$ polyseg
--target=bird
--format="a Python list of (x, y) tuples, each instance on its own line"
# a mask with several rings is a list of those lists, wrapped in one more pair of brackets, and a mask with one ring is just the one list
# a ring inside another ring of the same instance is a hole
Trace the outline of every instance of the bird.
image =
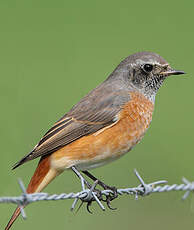
[[(169, 76), (185, 74), (185, 72), (173, 69), (166, 60), (156, 53), (150, 52), (139, 52), (126, 57), (103, 82), (85, 96), (48, 130), (31, 152), (24, 157), (13, 166), (14, 169), (33, 159), (41, 158), (27, 188), (27, 193), (32, 193), (41, 192), (54, 178), (62, 173), (67, 169), (71, 169), (75, 172), (81, 172), (93, 179), (97, 179), (88, 170), (104, 165), (118, 159), (132, 149), (136, 144), (140, 142), (150, 125), (154, 108), (156, 94), (163, 83)], [(6, 227), (5, 230), (9, 229), (20, 214), (20, 207), (17, 207)], [(99, 180), (100, 186), (107, 187), (104, 183)]]

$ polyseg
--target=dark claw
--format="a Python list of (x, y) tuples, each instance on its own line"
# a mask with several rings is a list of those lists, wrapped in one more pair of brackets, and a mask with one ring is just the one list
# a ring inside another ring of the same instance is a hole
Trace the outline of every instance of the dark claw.
[(111, 195), (113, 199), (117, 198), (118, 196), (117, 188), (115, 187), (109, 187), (107, 188), (113, 191), (113, 195), (112, 193)]
[(107, 203), (108, 208), (111, 210), (116, 210), (118, 208), (115, 208), (111, 207), (111, 203), (110, 200), (107, 199), (106, 203)]
[(105, 189), (108, 189), (113, 191), (113, 194), (110, 194), (106, 196), (106, 200), (104, 200), (107, 204), (108, 208), (112, 210), (116, 210), (118, 208), (115, 208), (111, 207), (111, 201), (112, 201), (118, 197), (117, 189), (114, 187), (106, 186)]
[(92, 201), (91, 201), (87, 203), (87, 210), (90, 214), (94, 214), (90, 211), (90, 207), (92, 203)]

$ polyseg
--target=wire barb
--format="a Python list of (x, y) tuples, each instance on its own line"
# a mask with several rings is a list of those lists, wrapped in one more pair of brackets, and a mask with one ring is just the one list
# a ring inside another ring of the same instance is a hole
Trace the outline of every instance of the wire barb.
[(138, 195), (145, 196), (150, 194), (150, 192), (151, 194), (153, 190), (156, 185), (164, 184), (168, 182), (165, 180), (158, 181), (147, 184), (144, 181), (136, 169), (135, 168), (134, 172), (136, 176), (140, 182), (141, 184), (137, 187), (141, 189), (142, 188), (143, 188), (143, 192), (142, 190), (136, 191), (138, 192), (134, 195), (137, 196), (134, 198), (138, 199)]
[(22, 219), (26, 219), (27, 217), (25, 212), (23, 206), (26, 206), (28, 203), (28, 201), (26, 189), (21, 179), (18, 179), (18, 182), (20, 187), (22, 191), (23, 202), (22, 200), (21, 204), (19, 204), (20, 209), (22, 217), (24, 218)]
[(182, 180), (184, 184), (188, 185), (188, 186), (190, 189), (186, 191), (182, 197), (182, 200), (184, 200), (189, 196), (191, 191), (193, 191), (194, 187), (194, 182), (191, 182), (184, 177), (183, 176)]
[[(69, 199), (74, 199), (73, 203), (71, 207), (71, 211), (74, 210), (79, 200), (83, 203), (86, 202), (88, 211), (91, 213), (89, 208), (92, 202), (96, 202), (104, 212), (105, 208), (102, 203), (107, 201), (103, 199), (103, 196), (108, 196), (113, 194), (113, 191), (109, 189), (105, 190), (100, 190), (96, 189), (97, 183), (98, 185), (98, 180), (95, 181), (93, 185), (89, 185), (90, 187), (86, 189), (84, 185), (89, 186), (82, 176), (78, 175), (80, 178), (82, 187), (82, 191), (76, 193), (72, 193), (66, 194), (67, 193), (49, 195), (48, 193), (38, 193), (28, 194), (23, 183), (21, 179), (17, 181), (22, 191), (22, 195), (15, 197), (0, 197), (0, 203), (11, 203), (16, 204), (20, 207), (22, 216), (25, 220), (26, 216), (24, 211), (24, 207), (29, 204), (34, 202), (43, 201), (53, 201)], [(147, 184), (140, 175), (137, 170), (133, 170), (136, 176), (140, 183), (137, 187), (117, 189), (117, 196), (126, 194), (135, 196), (135, 200), (140, 196), (144, 197), (153, 193), (157, 193), (175, 191), (183, 191), (185, 192), (182, 198), (184, 201), (188, 197), (192, 190), (194, 192), (194, 182), (191, 182), (183, 177), (183, 184), (179, 184), (167, 185), (167, 180), (162, 180), (150, 183)]]

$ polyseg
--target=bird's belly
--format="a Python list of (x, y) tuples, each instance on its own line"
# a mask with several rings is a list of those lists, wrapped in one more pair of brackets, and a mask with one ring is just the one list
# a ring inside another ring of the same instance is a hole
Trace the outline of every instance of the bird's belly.
[(118, 122), (95, 133), (81, 138), (66, 146), (53, 153), (51, 159), (51, 163), (54, 168), (62, 169), (69, 168), (74, 165), (80, 170), (85, 170), (98, 167), (108, 163), (119, 158), (132, 149), (142, 138), (150, 123), (152, 118), (153, 106), (151, 102), (146, 99), (146, 103), (140, 103), (134, 100), (125, 106), (119, 116)]

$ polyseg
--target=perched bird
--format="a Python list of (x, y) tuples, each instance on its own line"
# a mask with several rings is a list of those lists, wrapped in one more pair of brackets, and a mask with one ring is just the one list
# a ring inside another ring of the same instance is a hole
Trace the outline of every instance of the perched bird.
[[(32, 177), (27, 189), (27, 193), (33, 193), (42, 191), (53, 179), (67, 169), (71, 169), (81, 171), (92, 179), (97, 179), (92, 175), (87, 170), (101, 166), (119, 158), (129, 151), (141, 140), (149, 126), (152, 119), (152, 115), (154, 108), (155, 97), (158, 90), (168, 76), (175, 75), (184, 74), (183, 71), (174, 70), (162, 57), (155, 53), (149, 52), (140, 52), (129, 56), (121, 62), (105, 81), (94, 89), (87, 95), (79, 101), (75, 106), (58, 121), (54, 125), (43, 137), (31, 152), (14, 165), (13, 169), (25, 163), (38, 157), (41, 157), (37, 167)], [(9, 229), (20, 213), (20, 209), (18, 206), (5, 229)], [(105, 186), (103, 182), (99, 182), (101, 186)]]

